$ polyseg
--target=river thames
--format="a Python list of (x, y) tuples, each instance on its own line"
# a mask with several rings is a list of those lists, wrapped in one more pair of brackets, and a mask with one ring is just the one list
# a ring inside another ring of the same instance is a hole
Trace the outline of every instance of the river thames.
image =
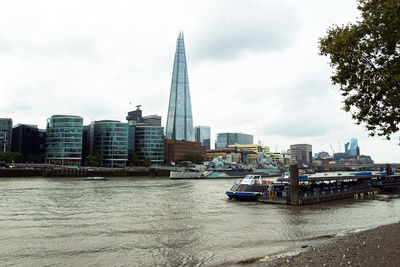
[(299, 250), (304, 245), (312, 246), (327, 241), (331, 235), (340, 235), (400, 221), (400, 194), (381, 194), (362, 199), (349, 199), (315, 205), (298, 207), (234, 201), (228, 199), (224, 193), (229, 189), (235, 180), (172, 180), (161, 178), (112, 179), (107, 181), (77, 181), (73, 179), (0, 179), (0, 265), (32, 266), (200, 266), (232, 265), (244, 260)]

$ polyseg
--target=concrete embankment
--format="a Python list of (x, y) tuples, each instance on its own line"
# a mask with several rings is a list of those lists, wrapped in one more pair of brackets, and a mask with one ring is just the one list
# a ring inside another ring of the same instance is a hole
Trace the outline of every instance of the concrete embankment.
[(307, 251), (303, 252), (296, 256), (283, 258), (263, 265), (270, 266), (278, 266), (282, 267), (291, 266), (376, 266), (400, 266), (400, 222), (383, 226), (373, 229), (353, 234), (348, 235), (344, 237), (336, 239), (327, 245), (315, 248), (311, 248)]
[(152, 168), (137, 168), (115, 169), (104, 169), (100, 168), (92, 169), (82, 169), (84, 168), (76, 169), (67, 168), (53, 169), (28, 169), (8, 168), (0, 169), (0, 178), (33, 177), (95, 177), (99, 176), (110, 177), (143, 177), (164, 176), (169, 177), (169, 170), (160, 169)]

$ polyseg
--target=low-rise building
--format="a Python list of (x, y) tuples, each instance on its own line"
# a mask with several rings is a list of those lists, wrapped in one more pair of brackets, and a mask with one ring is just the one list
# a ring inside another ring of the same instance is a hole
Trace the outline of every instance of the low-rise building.
[(188, 153), (190, 152), (202, 154), (205, 159), (206, 155), (206, 147), (202, 146), (200, 142), (192, 142), (184, 140), (177, 140), (165, 139), (164, 142), (164, 160), (166, 164), (176, 163), (182, 161), (184, 156)]

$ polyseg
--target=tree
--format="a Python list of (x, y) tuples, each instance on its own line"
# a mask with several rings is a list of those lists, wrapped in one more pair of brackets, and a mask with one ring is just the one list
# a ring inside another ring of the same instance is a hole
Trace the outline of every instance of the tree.
[(184, 155), (182, 160), (185, 161), (191, 161), (192, 163), (199, 164), (203, 163), (204, 159), (204, 156), (202, 154), (193, 152), (188, 152), (188, 153)]
[(94, 167), (100, 166), (101, 161), (101, 157), (99, 152), (98, 151), (94, 154), (89, 154), (85, 159), (85, 166), (89, 166)]
[(0, 161), (3, 161), (7, 163), (15, 162), (16, 163), (20, 163), (24, 162), (24, 159), (22, 154), (21, 153), (6, 151), (2, 153), (0, 153)]
[(128, 165), (133, 166), (137, 166), (139, 162), (139, 159), (136, 153), (129, 153), (128, 156)]
[(327, 36), (320, 39), (320, 55), (330, 56), (330, 66), (336, 69), (331, 79), (334, 84), (339, 84), (341, 93), (344, 98), (344, 110), (351, 113), (353, 119), (359, 124), (363, 123), (371, 136), (378, 135), (389, 139), (392, 134), (399, 131), (400, 115), (400, 0), (359, 0), (358, 8), (361, 12), (361, 21), (341, 27), (334, 25), (327, 30)]
[(145, 167), (150, 167), (151, 165), (151, 159), (149, 158), (145, 158), (144, 161), (144, 163), (143, 163)]

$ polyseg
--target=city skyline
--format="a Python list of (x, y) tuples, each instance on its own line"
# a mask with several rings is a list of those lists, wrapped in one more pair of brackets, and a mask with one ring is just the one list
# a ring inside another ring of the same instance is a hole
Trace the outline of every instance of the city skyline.
[(358, 139), (362, 154), (371, 155), (376, 162), (396, 162), (400, 155), (398, 133), (388, 142), (379, 137), (369, 138), (364, 128), (354, 124), (350, 115), (341, 110), (342, 100), (337, 86), (332, 86), (329, 77), (333, 71), (329, 66), (327, 58), (318, 55), (318, 38), (323, 37), (328, 27), (335, 23), (339, 25), (355, 20), (358, 15), (355, 1), (310, 1), (304, 2), (249, 1), (187, 2), (173, 1), (166, 3), (159, 1), (156, 10), (153, 3), (142, 3), (138, 1), (127, 3), (116, 1), (113, 6), (101, 5), (102, 1), (57, 3), (50, 1), (38, 3), (22, 2), (11, 2), (0, 9), (0, 61), (2, 97), (0, 116), (12, 118), (14, 125), (19, 123), (36, 124), (43, 129), (48, 118), (55, 114), (70, 114), (82, 116), (86, 126), (91, 120), (112, 119), (124, 121), (125, 114), (141, 103), (146, 113), (162, 115), (166, 124), (171, 71), (176, 32), (185, 31), (188, 60), (190, 65), (192, 109), (195, 125), (211, 126), (213, 145), (217, 132), (244, 132), (254, 135), (254, 141), (269, 145), (272, 151), (288, 149), (291, 144), (305, 143), (313, 145), (313, 151), (330, 151), (330, 143), (337, 152), (344, 151), (343, 145), (351, 136)]

